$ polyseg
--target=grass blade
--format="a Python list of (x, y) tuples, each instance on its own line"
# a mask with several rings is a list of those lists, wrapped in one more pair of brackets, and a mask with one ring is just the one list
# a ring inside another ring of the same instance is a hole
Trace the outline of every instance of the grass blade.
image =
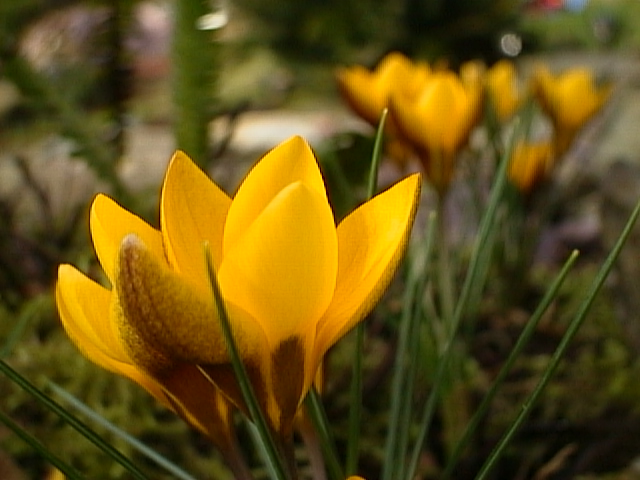
[(233, 370), (252, 420), (257, 430), (264, 447), (265, 452), (269, 459), (278, 480), (289, 480), (292, 476), (286, 468), (274, 438), (261, 408), (249, 379), (247, 371), (241, 358), (234, 339), (228, 314), (220, 287), (213, 266), (213, 262), (208, 242), (204, 246), (206, 266), (208, 275), (214, 298), (214, 303), (217, 309), (222, 331), (225, 339)]
[[(360, 322), (355, 329), (356, 338), (355, 343), (351, 385), (348, 436), (346, 462), (346, 474), (351, 475), (356, 473), (359, 453), (359, 442), (361, 427), (362, 403), (362, 389), (363, 375), (362, 366), (364, 343), (364, 323)], [(377, 130), (372, 156), (372, 160), (367, 189), (367, 199), (371, 199), (376, 193), (379, 168), (382, 155), (382, 149), (385, 123), (389, 111), (385, 108), (382, 113)]]
[(197, 480), (197, 479), (170, 461), (106, 419), (68, 392), (54, 383), (50, 382), (49, 386), (53, 391), (57, 395), (81, 413), (106, 430), (127, 442), (130, 446), (180, 480)]
[(88, 440), (127, 470), (131, 474), (133, 478), (140, 480), (148, 480), (147, 476), (127, 458), (120, 452), (102, 438), (85, 424), (78, 419), (27, 380), (4, 361), (0, 359), (0, 371), (12, 381), (28, 393), (34, 397), (37, 401), (57, 415)]
[(78, 471), (54, 454), (43, 444), (10, 418), (0, 411), (0, 422), (15, 433), (20, 438), (56, 468), (66, 475), (67, 480), (87, 480)]

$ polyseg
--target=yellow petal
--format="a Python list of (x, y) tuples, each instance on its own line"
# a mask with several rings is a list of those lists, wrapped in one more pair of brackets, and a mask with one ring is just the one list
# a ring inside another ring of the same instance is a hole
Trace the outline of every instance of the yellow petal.
[(56, 302), (64, 329), (73, 342), (87, 358), (101, 367), (129, 378), (143, 387), (157, 399), (167, 405), (167, 399), (158, 384), (147, 375), (134, 366), (113, 332), (110, 324), (109, 315), (110, 292), (91, 280), (69, 265), (61, 265), (55, 290)]
[(224, 252), (233, 247), (251, 224), (280, 191), (288, 185), (295, 182), (301, 182), (320, 195), (326, 197), (325, 185), (314, 155), (306, 141), (296, 136), (281, 144), (272, 150), (259, 161), (249, 173), (239, 188), (228, 213), (224, 234)]
[(163, 186), (161, 201), (161, 228), (169, 262), (173, 269), (193, 281), (202, 288), (204, 292), (209, 292), (203, 249), (203, 242), (208, 241), (216, 270), (222, 260), (222, 242), (225, 220), (232, 200), (216, 185), (182, 152), (177, 152), (170, 162)]
[(332, 302), (318, 325), (314, 366), (318, 367), (320, 359), (329, 348), (366, 315), (370, 312), (388, 285), (404, 252), (418, 205), (420, 186), (420, 177), (416, 174), (405, 179), (384, 192), (378, 195), (345, 218), (338, 227), (339, 261), (338, 279), (335, 294)]
[(424, 133), (424, 125), (420, 113), (415, 104), (415, 100), (405, 95), (394, 95), (391, 100), (390, 109), (393, 119), (404, 137), (416, 148), (424, 150), (429, 150)]
[(91, 351), (97, 350), (113, 359), (121, 362), (129, 360), (119, 342), (110, 322), (109, 311), (111, 292), (88, 278), (71, 265), (60, 265), (58, 275), (58, 281), (56, 285), (56, 297), (63, 325), (79, 348), (91, 358)]
[(230, 302), (241, 306), (262, 325), (272, 348), (289, 337), (302, 335), (324, 312), (330, 302), (335, 285), (337, 268), (337, 241), (333, 215), (324, 194), (311, 189), (306, 183), (296, 182), (283, 189), (268, 205), (240, 238), (235, 241), (225, 255), (219, 274), (223, 294)]
[(372, 125), (376, 126), (380, 119), (383, 109), (388, 106), (389, 99), (392, 91), (400, 90), (411, 93), (417, 89), (429, 72), (428, 65), (424, 64), (412, 64), (411, 60), (399, 52), (391, 52), (382, 59), (372, 72), (361, 66), (355, 66), (338, 70), (337, 77), (339, 89), (347, 102), (355, 112)]
[(92, 203), (90, 215), (90, 225), (92, 237), (97, 256), (109, 280), (113, 283), (116, 258), (122, 240), (126, 235), (134, 233), (139, 237), (158, 258), (164, 258), (164, 252), (160, 232), (154, 229), (142, 219), (123, 208), (110, 198), (99, 193)]
[[(161, 263), (135, 235), (128, 235), (123, 241), (119, 253), (116, 276), (117, 295), (115, 313), (122, 338), (128, 353), (134, 361), (155, 374), (182, 362), (201, 364), (228, 363), (227, 349), (222, 335), (216, 310), (211, 298), (204, 295), (190, 283)], [(227, 305), (237, 345), (242, 354), (249, 350), (249, 346), (261, 347), (264, 341), (258, 326), (232, 305)]]
[(468, 102), (467, 95), (461, 83), (453, 74), (447, 72), (434, 75), (418, 101), (422, 108), (422, 115), (424, 132), (431, 149), (443, 151), (445, 156), (453, 155), (460, 144), (460, 138), (465, 134), (468, 121)]
[(344, 68), (337, 71), (337, 79), (339, 90), (343, 97), (356, 114), (366, 121), (373, 125), (376, 125), (387, 102), (389, 93), (376, 90), (372, 76), (368, 70), (360, 66), (352, 66), (354, 67)]

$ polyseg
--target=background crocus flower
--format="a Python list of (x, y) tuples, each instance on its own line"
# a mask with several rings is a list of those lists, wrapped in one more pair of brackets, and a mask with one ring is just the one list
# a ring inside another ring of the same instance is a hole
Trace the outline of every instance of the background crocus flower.
[(508, 179), (524, 194), (529, 194), (535, 186), (545, 179), (552, 167), (553, 153), (552, 145), (548, 142), (531, 143), (525, 142), (520, 142), (516, 146), (511, 157), (508, 172)]
[(383, 110), (388, 107), (390, 97), (393, 92), (402, 92), (406, 95), (412, 97), (418, 94), (424, 82), (430, 74), (429, 66), (425, 63), (413, 63), (409, 58), (398, 52), (392, 52), (385, 56), (372, 71), (360, 65), (338, 69), (337, 74), (338, 86), (343, 97), (354, 111), (362, 118), (375, 127), (378, 123)]
[(597, 113), (608, 99), (612, 89), (610, 85), (597, 87), (591, 71), (585, 68), (576, 68), (568, 70), (560, 75), (555, 76), (545, 67), (541, 66), (536, 69), (533, 80), (533, 91), (542, 108), (550, 118), (554, 127), (556, 155), (561, 155), (567, 151), (576, 135), (591, 117)]
[[(414, 174), (355, 210), (336, 227), (317, 162), (307, 143), (296, 136), (268, 153), (249, 173), (232, 200), (182, 153), (174, 155), (163, 183), (159, 232), (102, 195), (96, 199), (92, 212), (92, 234), (97, 255), (113, 286), (110, 291), (96, 285), (105, 301), (94, 321), (90, 311), (80, 316), (64, 315), (63, 323), (102, 322), (117, 340), (116, 345), (139, 369), (153, 378), (175, 365), (193, 365), (224, 392), (239, 408), (245, 408), (231, 369), (204, 263), (203, 242), (208, 242), (236, 342), (258, 399), (274, 432), (290, 437), (295, 415), (327, 350), (368, 313), (387, 285), (403, 253), (416, 210), (420, 181)], [(83, 339), (75, 339), (81, 349), (87, 347)]]
[[(419, 92), (431, 72), (428, 64), (424, 62), (414, 62), (399, 52), (391, 52), (384, 57), (372, 71), (360, 65), (338, 69), (336, 76), (340, 93), (352, 110), (363, 119), (373, 126), (377, 126), (384, 109), (389, 107), (389, 102), (393, 93), (399, 92), (413, 99)], [(411, 156), (411, 148), (398, 137), (397, 129), (392, 118), (387, 118), (385, 129), (388, 136), (385, 148), (388, 154), (397, 161), (404, 162)]]
[(455, 156), (468, 140), (470, 133), (478, 118), (481, 105), (481, 86), (479, 82), (464, 83), (451, 71), (439, 71), (431, 74), (416, 99), (401, 94), (393, 95), (391, 103), (391, 113), (403, 135), (412, 145), (420, 157), (425, 173), (430, 182), (439, 193), (445, 193), (453, 176)]
[(486, 83), (487, 91), (490, 103), (495, 112), (498, 121), (503, 122), (509, 119), (518, 109), (521, 106), (524, 96), (518, 85), (518, 80), (515, 65), (510, 61), (504, 59), (497, 62), (487, 71), (486, 78)]

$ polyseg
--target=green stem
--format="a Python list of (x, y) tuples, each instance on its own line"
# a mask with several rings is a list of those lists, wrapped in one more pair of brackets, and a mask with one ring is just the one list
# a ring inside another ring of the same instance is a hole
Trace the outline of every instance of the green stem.
[(453, 274), (450, 261), (450, 253), (445, 206), (446, 206), (446, 194), (439, 194), (437, 206), (438, 248), (437, 254), (438, 264), (438, 280), (440, 304), (441, 307), (440, 316), (444, 324), (447, 335), (447, 341), (451, 341), (451, 330), (454, 311), (454, 295)]
[(326, 415), (318, 394), (314, 388), (311, 388), (305, 399), (305, 405), (311, 421), (318, 435), (329, 475), (330, 480), (344, 480), (345, 475), (341, 468), (339, 459)]
[[(360, 428), (361, 424), (363, 371), (362, 364), (364, 345), (364, 323), (360, 322), (356, 327), (356, 345), (354, 351), (354, 356), (350, 397), (351, 404), (349, 415), (349, 424), (346, 463), (346, 473), (349, 475), (356, 473), (359, 453)], [(374, 196), (377, 189), (377, 182), (380, 162), (381, 162), (384, 131), (384, 126), (387, 118), (388, 110), (384, 109), (381, 116), (376, 135), (372, 157), (372, 161), (368, 183), (367, 198), (370, 199)]]
[(180, 0), (173, 3), (175, 23), (174, 27), (172, 60), (173, 70), (174, 127), (178, 149), (185, 151), (200, 167), (205, 167), (209, 157), (209, 137), (208, 133), (215, 75), (216, 71), (216, 47), (210, 38), (211, 32), (197, 28), (198, 20), (210, 12), (211, 4), (206, 0)]

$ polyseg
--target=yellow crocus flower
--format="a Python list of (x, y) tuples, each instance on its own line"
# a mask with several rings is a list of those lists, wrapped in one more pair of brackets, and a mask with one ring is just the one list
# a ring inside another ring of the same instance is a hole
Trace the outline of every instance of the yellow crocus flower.
[(500, 60), (493, 65), (487, 72), (486, 79), (487, 91), (491, 105), (495, 112), (498, 121), (503, 122), (509, 119), (518, 109), (521, 105), (524, 97), (518, 85), (516, 68), (512, 61), (505, 60)]
[(427, 63), (413, 63), (409, 58), (398, 52), (391, 52), (382, 59), (373, 71), (359, 65), (338, 69), (337, 78), (339, 89), (345, 100), (359, 116), (375, 127), (378, 123), (383, 110), (389, 106), (389, 101), (393, 92), (400, 92), (411, 97), (417, 95), (431, 72)]
[[(203, 254), (203, 243), (208, 243), (238, 349), (271, 428), (284, 438), (292, 434), (293, 420), (327, 350), (367, 314), (386, 288), (403, 254), (416, 211), (420, 187), (419, 175), (410, 176), (356, 209), (336, 226), (320, 170), (311, 149), (301, 137), (294, 137), (269, 152), (252, 169), (231, 199), (181, 152), (174, 154), (162, 186), (159, 231), (101, 194), (94, 200), (91, 211), (91, 232), (97, 256), (111, 284), (110, 290), (93, 282), (69, 265), (60, 266), (57, 295), (62, 321), (73, 340), (89, 358), (106, 367), (127, 374), (152, 390), (160, 383), (165, 394), (173, 385), (164, 383), (165, 372), (193, 369), (215, 384), (239, 409), (245, 407), (232, 372), (212, 297)], [(186, 378), (183, 403), (189, 415), (202, 423), (211, 413), (212, 390), (200, 390)]]
[(529, 194), (533, 189), (537, 185), (546, 178), (552, 168), (553, 152), (552, 146), (549, 142), (529, 143), (524, 141), (517, 144), (511, 157), (508, 172), (508, 176), (511, 182), (524, 194)]
[(464, 83), (451, 71), (440, 71), (432, 73), (418, 96), (414, 99), (402, 94), (393, 95), (391, 105), (391, 113), (404, 137), (414, 148), (420, 157), (426, 176), (437, 191), (442, 194), (447, 190), (453, 176), (455, 156), (467, 141), (471, 131), (479, 116), (478, 113), (481, 107), (481, 86), (479, 82)]
[(574, 68), (554, 77), (546, 67), (537, 67), (533, 80), (533, 90), (542, 108), (550, 118), (554, 127), (556, 155), (561, 155), (568, 150), (575, 136), (591, 117), (597, 113), (608, 99), (612, 89), (610, 85), (597, 87), (591, 71), (585, 68)]
[[(373, 126), (377, 126), (384, 109), (389, 107), (390, 97), (395, 93), (401, 93), (411, 98), (415, 97), (420, 91), (424, 83), (430, 74), (430, 68), (426, 62), (414, 62), (399, 52), (390, 52), (380, 61), (374, 70), (370, 70), (362, 66), (358, 65), (338, 69), (336, 77), (340, 93), (352, 110), (363, 119)], [(387, 118), (385, 129), (387, 136), (386, 151), (393, 158), (402, 164), (411, 156), (411, 148), (399, 139), (396, 126), (392, 118)]]

